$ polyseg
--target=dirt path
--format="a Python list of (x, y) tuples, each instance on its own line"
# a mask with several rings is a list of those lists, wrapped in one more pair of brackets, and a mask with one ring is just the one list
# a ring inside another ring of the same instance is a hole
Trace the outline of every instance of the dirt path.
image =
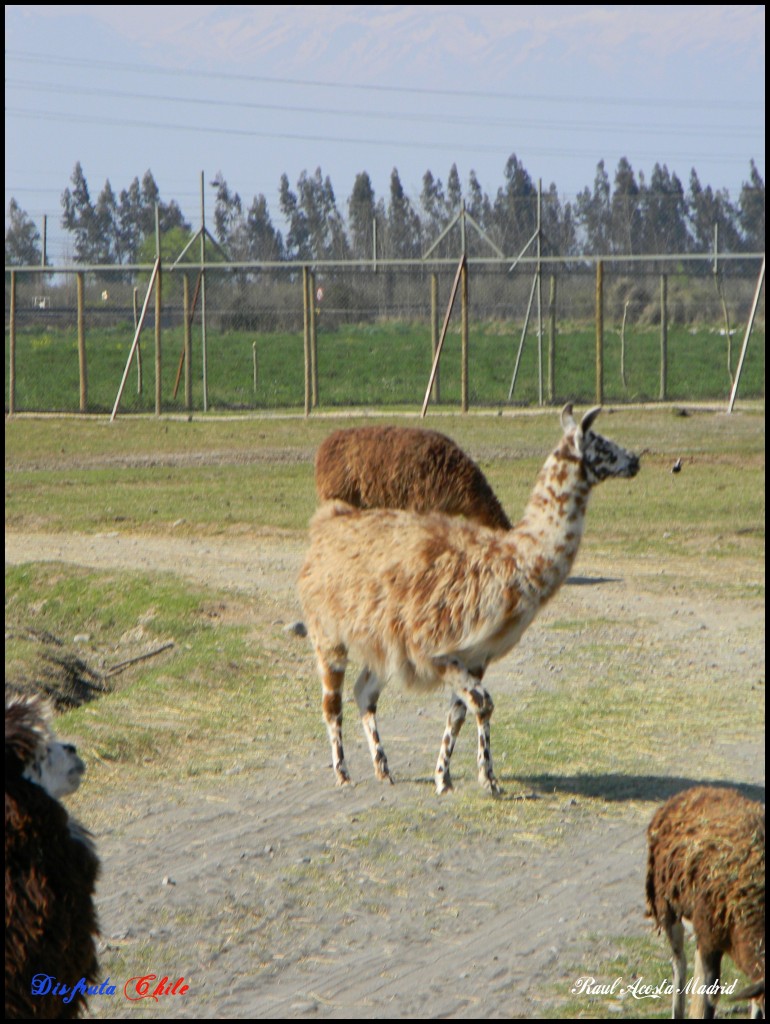
[[(92, 1015), (102, 1017), (278, 1018), (549, 1017), (556, 984), (565, 996), (579, 977), (594, 974), (598, 956), (610, 960), (620, 940), (651, 934), (643, 915), (644, 833), (651, 803), (701, 776), (684, 753), (637, 780), (637, 792), (614, 794), (611, 811), (599, 817), (576, 789), (540, 796), (559, 812), (548, 836), (531, 834), (526, 802), (510, 803), (510, 836), (486, 836), (482, 796), (476, 817), (459, 833), (451, 805), (437, 800), (418, 763), (431, 765), (444, 705), (422, 709), (394, 694), (386, 707), (389, 755), (402, 784), (385, 788), (371, 779), (362, 738), (349, 735), (357, 785), (334, 789), (323, 729), (314, 747), (266, 762), (261, 771), (152, 793), (126, 794), (97, 840), (103, 866), (98, 906), (109, 953), (125, 953), (126, 977), (141, 970), (190, 983), (189, 993), (130, 1003), (122, 994), (92, 998)], [(294, 583), (305, 545), (302, 537), (271, 533), (238, 540), (12, 533), (6, 532), (6, 563), (53, 560), (89, 566), (174, 572), (202, 584), (258, 594), (265, 620), (300, 618)], [(759, 603), (713, 601), (706, 590), (686, 596), (643, 581), (658, 570), (641, 566), (638, 579), (611, 577), (606, 567), (583, 565), (558, 597), (558, 616), (602, 619), (621, 606), (629, 621), (644, 622), (653, 635), (677, 638), (679, 665), (718, 676), (763, 672), (763, 611)], [(555, 631), (531, 630), (518, 649), (487, 676), (496, 700), (512, 699), (527, 680), (543, 676), (562, 639)], [(761, 789), (764, 759), (759, 747), (715, 736), (731, 765), (730, 780)], [(375, 808), (385, 823), (409, 801), (411, 826), (379, 835), (364, 825)], [(145, 943), (178, 951), (175, 963), (143, 963)], [(604, 997), (603, 1011), (609, 1003), (622, 1015), (622, 998)], [(595, 1015), (586, 996), (583, 1016)], [(605, 782), (591, 780), (600, 797)]]

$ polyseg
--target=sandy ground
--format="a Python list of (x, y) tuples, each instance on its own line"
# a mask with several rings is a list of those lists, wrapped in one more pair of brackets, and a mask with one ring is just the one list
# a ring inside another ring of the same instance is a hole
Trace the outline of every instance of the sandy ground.
[[(322, 724), (314, 749), (292, 752), (257, 771), (127, 799), (96, 839), (103, 864), (98, 907), (108, 952), (122, 951), (132, 967), (144, 940), (179, 951), (175, 961), (137, 966), (191, 986), (186, 993), (130, 1003), (122, 995), (93, 997), (90, 1011), (97, 1017), (286, 1018), (546, 1018), (578, 979), (595, 973), (598, 958), (610, 959), (624, 940), (652, 934), (644, 915), (645, 828), (654, 803), (705, 776), (689, 752), (665, 756), (619, 791), (616, 778), (573, 779), (540, 797), (558, 810), (549, 836), (531, 834), (528, 801), (510, 799), (510, 836), (489, 841), (484, 831), (484, 795), (477, 791), (478, 818), (453, 835), (451, 810), (433, 794), (429, 779), (445, 715), (443, 699), (418, 703), (386, 690), (379, 718), (397, 784), (389, 788), (375, 782), (355, 716), (347, 712), (346, 749), (356, 785), (335, 789)], [(764, 678), (763, 607), (759, 601), (716, 602), (705, 588), (649, 586), (658, 568), (640, 565), (638, 577), (615, 578), (610, 567), (578, 561), (575, 575), (543, 616), (618, 618), (618, 608), (656, 637), (677, 638), (677, 658), (664, 670), (709, 673), (716, 679)], [(283, 633), (277, 622), (301, 617), (293, 584), (304, 551), (301, 538), (270, 534), (251, 540), (173, 539), (111, 534), (86, 536), (6, 533), (6, 562), (54, 560), (104, 568), (168, 570), (207, 585), (264, 596), (265, 627), (307, 658), (306, 642)], [(570, 641), (535, 625), (510, 657), (492, 669), (486, 679), (498, 707), (547, 672), (554, 645)], [(727, 769), (715, 777), (764, 797), (764, 757), (762, 747), (715, 735), (715, 751)], [(385, 819), (408, 800), (414, 824), (380, 844), (361, 824), (375, 808)], [(625, 993), (578, 999), (584, 1017), (623, 1013)], [(607, 795), (607, 813), (596, 814), (594, 797)], [(476, 786), (466, 772), (463, 786)]]

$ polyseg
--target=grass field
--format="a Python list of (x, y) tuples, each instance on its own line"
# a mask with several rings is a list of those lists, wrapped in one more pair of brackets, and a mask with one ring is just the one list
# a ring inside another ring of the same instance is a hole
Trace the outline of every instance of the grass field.
[[(6, 528), (19, 531), (140, 534), (180, 538), (249, 538), (255, 529), (285, 531), (300, 538), (315, 505), (311, 459), (318, 441), (342, 421), (314, 418), (201, 421), (120, 419), (112, 425), (103, 421), (12, 419), (6, 425)], [(764, 595), (758, 576), (727, 572), (731, 561), (760, 566), (764, 550), (764, 443), (762, 411), (758, 409), (730, 417), (705, 413), (679, 415), (677, 410), (643, 411), (621, 409), (602, 417), (605, 431), (622, 444), (644, 451), (643, 471), (631, 486), (599, 491), (592, 505), (586, 548), (611, 563), (640, 558), (664, 565), (670, 558), (702, 588), (718, 588), (751, 599)], [(150, 600), (151, 582), (143, 578), (122, 580), (42, 566), (10, 570), (5, 608), (11, 624), (20, 629), (34, 608), (35, 627), (59, 636), (86, 632), (110, 650), (151, 605), (159, 607), (153, 618), (152, 635), (185, 637), (192, 646), (189, 658), (175, 659), (174, 672), (189, 701), (190, 661), (198, 666), (193, 676), (207, 677), (222, 648), (222, 630), (214, 646), (206, 608), (217, 596), (191, 592), (164, 577), (162, 595)], [(512, 421), (488, 416), (452, 416), (432, 422), (474, 453), (507, 510), (521, 509), (546, 451), (558, 429), (554, 412)], [(230, 680), (237, 693), (252, 678), (256, 654), (245, 655), (243, 626), (224, 631), (244, 668)], [(567, 705), (549, 711), (547, 728), (554, 737), (562, 734), (560, 723), (575, 711)], [(8, 666), (23, 665), (24, 657), (12, 637), (6, 654)], [(676, 458), (682, 458), (686, 469), (678, 479), (667, 471)], [(150, 667), (140, 675), (151, 686), (156, 673)], [(572, 623), (556, 624), (552, 628), (570, 630)], [(314, 709), (307, 728), (316, 730)], [(371, 420), (343, 420), (346, 425)]]
[[(756, 662), (756, 616), (764, 601), (764, 407), (744, 402), (735, 416), (698, 408), (606, 408), (596, 428), (643, 455), (638, 479), (604, 485), (594, 496), (577, 574), (621, 582), (620, 601), (608, 606), (599, 587), (565, 587), (541, 622), (532, 648), (523, 645), (516, 701), (495, 695), (495, 760), (507, 786), (522, 784), (542, 794), (533, 802), (482, 801), (469, 764), (457, 763), (458, 791), (440, 810), (410, 781), (393, 788), (394, 799), (358, 812), (354, 839), (336, 819), (324, 827), (325, 858), (352, 857), (358, 866), (330, 889), (323, 864), (298, 862), (270, 881), (314, 922), (362, 912), (356, 872), (388, 879), (397, 847), (410, 881), (384, 880), (365, 913), (383, 921), (406, 888), (424, 885), (420, 871), (442, 843), (514, 844), (513, 849), (552, 849), (566, 842), (564, 799), (577, 800), (579, 823), (645, 822), (655, 801), (685, 780), (747, 781), (735, 752), (762, 746), (764, 674)], [(92, 829), (108, 836), (131, 819), (129, 793), (193, 791), (209, 801), (229, 792), (245, 772), (256, 789), (277, 770), (285, 778), (287, 745), (321, 761), (320, 786), (332, 786), (312, 655), (281, 632), (294, 579), (283, 569), (279, 584), (225, 588), (181, 565), (98, 567), (31, 558), (6, 566), (6, 681), (29, 686), (56, 675), (51, 655), (78, 657), (106, 678), (111, 692), (60, 717), (59, 731), (74, 737), (89, 766), (88, 787), (73, 802)], [(6, 422), (6, 533), (27, 537), (57, 536), (177, 544), (193, 559), (201, 547), (273, 553), (291, 567), (315, 504), (312, 459), (316, 444), (335, 427), (378, 420), (370, 417), (151, 418), (12, 418)], [(544, 456), (558, 438), (557, 411), (528, 414), (428, 416), (427, 425), (448, 433), (475, 456), (514, 520), (522, 508)], [(586, 936), (575, 977), (588, 949), (598, 979), (637, 974), (649, 981), (668, 978), (668, 954), (655, 935), (629, 940), (607, 922), (603, 934)], [(556, 977), (542, 996), (549, 1015), (612, 1017), (619, 1007), (598, 998), (588, 1008)], [(177, 918), (171, 937), (148, 938), (142, 954), (155, 964), (176, 954), (185, 923)], [(111, 666), (172, 639), (173, 649), (110, 676)], [(288, 957), (295, 938), (290, 920), (275, 920), (267, 931)], [(657, 599), (681, 609), (681, 619), (650, 629)], [(128, 963), (123, 947), (102, 959), (114, 973)], [(650, 1005), (642, 1002), (623, 1005), (623, 1016), (650, 1017)], [(347, 730), (353, 744), (356, 711), (348, 709)], [(684, 462), (680, 475), (669, 472), (676, 458)], [(651, 1015), (669, 1016), (666, 1000)], [(429, 749), (440, 736), (425, 728)], [(359, 749), (357, 775), (368, 771)], [(405, 754), (394, 737), (398, 764)]]
[[(417, 324), (395, 323), (318, 330), (319, 402), (327, 410), (347, 406), (421, 406), (432, 365), (428, 328)], [(207, 342), (208, 409), (274, 409), (302, 407), (304, 400), (303, 333), (232, 333), (210, 333)], [(16, 341), (16, 410), (21, 411), (78, 411), (80, 391), (75, 330), (23, 330)], [(727, 400), (731, 387), (725, 339), (716, 331), (673, 326), (669, 329), (666, 399), (678, 401)], [(630, 403), (660, 398), (661, 363), (659, 331), (629, 327), (626, 340), (625, 381), (621, 375), (621, 344), (618, 330), (606, 330), (603, 385), (605, 400)], [(469, 346), (469, 400), (472, 407), (506, 406), (516, 361), (521, 328), (515, 325), (481, 324), (472, 328)], [(89, 412), (112, 411), (134, 336), (130, 324), (86, 333)], [(560, 329), (555, 344), (554, 401), (592, 401), (597, 391), (594, 329)], [(132, 367), (120, 408), (125, 411), (153, 411), (155, 407), (154, 341), (150, 335), (143, 339), (142, 393), (138, 394), (137, 368)], [(184, 409), (184, 382), (173, 399), (182, 345), (181, 331), (169, 330), (163, 334), (162, 389), (164, 412)], [(524, 346), (513, 399), (516, 406), (537, 403), (539, 394), (539, 357), (536, 337), (530, 333)], [(440, 369), (441, 402), (450, 408), (460, 404), (460, 341), (457, 331), (449, 332)], [(741, 398), (764, 397), (764, 330), (756, 330), (749, 345), (740, 387)], [(195, 336), (193, 360), (193, 409), (203, 409), (200, 338)], [(544, 338), (542, 367), (544, 395), (548, 386), (548, 344)], [(736, 369), (741, 336), (733, 338), (732, 370)], [(6, 332), (6, 367), (8, 363), (8, 336)]]

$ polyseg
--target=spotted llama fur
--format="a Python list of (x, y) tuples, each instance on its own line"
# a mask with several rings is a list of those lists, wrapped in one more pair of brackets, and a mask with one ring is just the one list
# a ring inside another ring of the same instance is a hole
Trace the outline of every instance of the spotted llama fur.
[(509, 531), (487, 528), (467, 520), (438, 513), (421, 514), (393, 509), (359, 510), (338, 501), (319, 508), (310, 524), (310, 546), (298, 582), (305, 619), (316, 653), (323, 690), (323, 712), (331, 744), (333, 765), (338, 785), (350, 781), (342, 745), (342, 689), (349, 654), (364, 664), (354, 690), (377, 777), (392, 780), (376, 724), (376, 708), (381, 689), (390, 678), (399, 677), (408, 687), (433, 688), (445, 683), (453, 689), (452, 699), (434, 777), (439, 794), (452, 789), (449, 759), (469, 708), (476, 716), (478, 739), (477, 765), (480, 785), (494, 794), (500, 791), (492, 766), (489, 725), (494, 703), (481, 682), (488, 665), (508, 653), (569, 573), (581, 540), (591, 487), (610, 477), (635, 477), (640, 459), (592, 431), (599, 408), (591, 409), (578, 424), (568, 404), (561, 414), (563, 437), (541, 470), (521, 521)]

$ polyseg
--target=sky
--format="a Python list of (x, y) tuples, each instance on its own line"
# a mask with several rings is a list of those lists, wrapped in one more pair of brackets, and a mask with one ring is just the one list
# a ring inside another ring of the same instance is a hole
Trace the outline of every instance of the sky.
[(47, 216), (48, 258), (57, 266), (71, 261), (72, 242), (61, 227), (61, 197), (79, 160), (94, 201), (108, 179), (116, 195), (151, 169), (164, 201), (176, 200), (194, 229), (200, 227), (203, 174), (207, 225), (212, 226), (214, 191), (209, 184), (219, 171), (247, 209), (256, 195), (265, 195), (274, 226), (285, 231), (278, 200), (280, 178), (285, 172), (294, 191), (301, 173), (328, 175), (343, 216), (357, 175), (368, 172), (377, 198), (387, 200), (394, 167), (409, 197), (417, 204), (426, 170), (445, 183), (454, 163), (465, 190), (471, 170), (492, 199), (504, 184), (506, 160), (514, 153), (533, 180), (570, 201), (593, 182), (601, 159), (611, 179), (622, 156), (648, 181), (656, 162), (678, 175), (686, 191), (693, 166), (702, 184), (738, 196), (753, 159), (764, 180), (765, 5), (379, 5), (183, 6), (5, 5), (5, 212), (12, 196), (39, 227)]

